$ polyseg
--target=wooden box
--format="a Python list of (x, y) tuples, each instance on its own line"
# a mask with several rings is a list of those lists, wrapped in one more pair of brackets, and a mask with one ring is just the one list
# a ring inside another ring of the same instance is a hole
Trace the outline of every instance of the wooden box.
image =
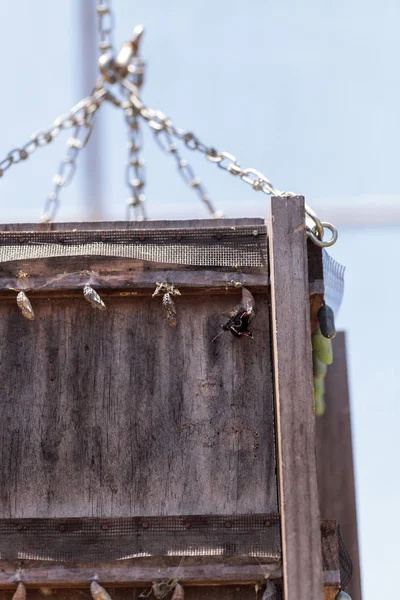
[[(191, 584), (251, 584), (270, 576), (284, 583), (286, 598), (317, 598), (322, 592), (321, 540), (316, 477), (310, 334), (310, 322), (323, 294), (320, 250), (305, 243), (303, 198), (272, 200), (272, 217), (268, 227), (261, 218), (195, 222), (100, 223), (1, 226), (0, 238), (0, 383), (0, 550), (2, 561), (0, 587), (11, 587), (20, 560), (27, 585), (82, 586), (95, 576), (110, 586), (142, 586), (155, 579), (174, 577), (178, 568), (180, 581)], [(237, 339), (227, 332), (212, 342), (224, 321), (223, 312), (232, 308), (240, 298), (239, 284), (247, 287), (255, 297), (257, 315), (252, 325), (254, 339)], [(182, 294), (175, 299), (179, 324), (173, 328), (165, 321), (161, 297), (151, 298), (158, 281), (175, 285)], [(24, 289), (36, 313), (34, 322), (23, 318), (16, 304), (16, 292)], [(107, 306), (105, 312), (94, 309), (82, 296), (86, 282), (96, 289)], [(335, 526), (331, 526), (328, 537), (334, 564)]]

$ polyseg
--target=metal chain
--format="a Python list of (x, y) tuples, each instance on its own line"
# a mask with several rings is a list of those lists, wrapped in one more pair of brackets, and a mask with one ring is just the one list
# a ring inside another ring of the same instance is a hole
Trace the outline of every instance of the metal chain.
[[(218, 167), (232, 174), (251, 186), (256, 191), (261, 191), (269, 195), (285, 197), (296, 197), (296, 193), (289, 191), (285, 192), (277, 189), (268, 178), (259, 171), (252, 168), (242, 168), (236, 157), (227, 151), (220, 152), (213, 147), (205, 145), (195, 134), (176, 127), (168, 117), (162, 111), (150, 109), (141, 101), (135, 88), (130, 83), (125, 77), (121, 82), (124, 87), (131, 91), (129, 98), (133, 107), (148, 124), (151, 129), (158, 135), (163, 132), (182, 141), (189, 149), (203, 153), (209, 161), (216, 163)], [(313, 227), (307, 226), (307, 235), (317, 246), (326, 247), (333, 245), (337, 239), (337, 229), (330, 223), (321, 221), (310, 207), (306, 204), (305, 211), (307, 216), (311, 219)], [(327, 241), (323, 240), (325, 228), (331, 232), (331, 237)]]
[[(54, 179), (54, 190), (47, 199), (42, 220), (46, 222), (53, 219), (58, 208), (61, 189), (70, 183), (76, 169), (76, 160), (80, 150), (86, 146), (93, 128), (95, 114), (105, 100), (124, 110), (125, 120), (128, 127), (129, 159), (126, 169), (126, 180), (131, 193), (128, 203), (129, 215), (141, 220), (146, 218), (144, 206), (145, 197), (143, 191), (145, 183), (144, 163), (140, 157), (143, 142), (139, 119), (143, 118), (154, 133), (156, 141), (163, 151), (174, 156), (182, 179), (195, 190), (214, 218), (223, 215), (215, 210), (204, 187), (186, 160), (181, 155), (173, 138), (181, 141), (187, 148), (204, 154), (207, 159), (251, 186), (256, 191), (261, 191), (269, 195), (294, 198), (295, 193), (278, 190), (264, 174), (254, 168), (242, 168), (235, 156), (227, 151), (220, 152), (213, 147), (205, 145), (195, 134), (176, 127), (165, 114), (147, 107), (139, 97), (144, 75), (144, 63), (138, 56), (143, 27), (139, 25), (134, 31), (131, 40), (123, 45), (119, 53), (115, 58), (112, 38), (113, 30), (113, 16), (109, 0), (97, 0), (98, 27), (100, 39), (99, 46), (100, 53), (99, 64), (101, 75), (91, 96), (78, 103), (69, 113), (58, 118), (48, 130), (36, 132), (24, 146), (10, 151), (0, 163), (0, 178), (13, 165), (25, 160), (39, 147), (49, 144), (64, 129), (74, 128), (74, 134), (68, 141), (68, 150)], [(320, 220), (312, 209), (305, 205), (307, 235), (318, 246), (325, 247), (333, 245), (337, 238), (337, 231), (332, 224)], [(105, 88), (105, 82), (112, 84), (118, 83), (122, 93), (122, 101)], [(323, 240), (326, 228), (332, 236), (327, 241)]]
[[(128, 162), (126, 166), (125, 175), (126, 184), (130, 193), (127, 203), (127, 220), (136, 220), (141, 221), (146, 220), (145, 203), (146, 198), (144, 191), (146, 182), (145, 173), (145, 161), (142, 159), (141, 154), (143, 147), (143, 135), (137, 113), (127, 100), (122, 106), (128, 133)], [(124, 45), (119, 54), (116, 63), (118, 68), (126, 69), (128, 72), (127, 78), (138, 94), (144, 82), (145, 63), (138, 55), (143, 32), (143, 27), (138, 25), (135, 29), (130, 43)], [(130, 94), (123, 86), (119, 86), (124, 97)]]
[(127, 220), (146, 220), (145, 205), (145, 195), (143, 191), (145, 184), (145, 169), (144, 162), (140, 155), (143, 145), (143, 136), (136, 113), (132, 109), (130, 105), (125, 108), (125, 118), (128, 128), (128, 163), (126, 167), (126, 183), (130, 191), (130, 196), (127, 202)]
[(98, 29), (99, 35), (99, 47), (100, 55), (108, 54), (113, 55), (113, 35), (114, 23), (113, 14), (111, 8), (111, 4), (109, 0), (97, 0)]
[[(75, 126), (73, 135), (67, 141), (67, 152), (61, 162), (58, 170), (53, 179), (53, 190), (49, 195), (45, 203), (44, 210), (41, 217), (41, 223), (47, 223), (53, 221), (59, 208), (61, 190), (69, 185), (75, 174), (77, 166), (76, 161), (79, 153), (87, 144), (90, 138), (93, 128), (95, 115), (106, 95), (106, 91), (103, 86), (103, 81), (100, 77), (90, 97), (93, 101), (84, 107), (81, 120)], [(101, 95), (99, 101), (95, 96), (101, 89)]]
[(48, 145), (58, 136), (61, 131), (84, 125), (88, 118), (92, 113), (96, 112), (102, 102), (106, 99), (108, 92), (104, 87), (97, 87), (93, 95), (82, 100), (69, 111), (69, 113), (59, 116), (47, 130), (41, 130), (33, 134), (28, 142), (23, 147), (12, 149), (0, 163), (0, 178), (13, 165), (28, 159), (31, 154), (38, 148)]
[[(162, 151), (173, 156), (176, 160), (178, 171), (183, 181), (197, 193), (200, 199), (206, 206), (213, 218), (222, 218), (223, 214), (222, 211), (216, 211), (200, 179), (195, 174), (190, 164), (181, 155), (170, 133), (165, 129), (154, 131), (154, 139)], [(164, 136), (164, 142), (162, 139)]]
[(81, 149), (85, 147), (89, 140), (93, 129), (94, 119), (95, 113), (91, 113), (83, 124), (76, 127), (74, 131), (73, 136), (68, 139), (67, 144), (67, 152), (60, 164), (58, 171), (53, 179), (54, 189), (47, 198), (41, 220), (42, 223), (47, 223), (54, 220), (59, 207), (59, 197), (62, 189), (70, 184), (76, 172), (76, 163), (77, 157)]

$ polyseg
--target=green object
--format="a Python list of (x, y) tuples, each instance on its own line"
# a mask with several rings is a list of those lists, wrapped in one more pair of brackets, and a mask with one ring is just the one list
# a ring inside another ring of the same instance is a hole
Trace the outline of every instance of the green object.
[(317, 359), (326, 365), (330, 365), (333, 361), (332, 344), (330, 339), (325, 338), (322, 334), (320, 329), (318, 328), (315, 332), (312, 337), (312, 347), (314, 352)]
[(316, 416), (322, 416), (325, 412), (324, 389), (325, 391), (324, 378), (314, 378), (313, 382), (314, 386), (314, 396), (315, 412)]
[(323, 336), (320, 329), (317, 329), (312, 336), (313, 360), (313, 376), (314, 394), (315, 414), (318, 416), (322, 416), (325, 411), (325, 403), (324, 399), (325, 385), (324, 381), (327, 371), (327, 365), (332, 364), (333, 361), (332, 346), (331, 340)]
[(320, 361), (317, 357), (314, 351), (313, 354), (313, 373), (314, 379), (322, 379), (326, 376), (327, 370), (327, 365)]
[(352, 600), (349, 594), (348, 594), (342, 590), (340, 590), (337, 595), (336, 594), (335, 600)]

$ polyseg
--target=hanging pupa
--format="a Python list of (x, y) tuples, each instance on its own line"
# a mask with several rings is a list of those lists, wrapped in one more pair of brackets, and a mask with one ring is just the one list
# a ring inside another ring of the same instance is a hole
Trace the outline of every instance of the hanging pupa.
[(262, 599), (263, 600), (276, 600), (277, 596), (276, 588), (272, 581), (268, 579), (266, 583), (266, 587), (263, 594)]
[(349, 594), (348, 594), (342, 590), (341, 589), (335, 597), (335, 600), (352, 600)]
[(17, 588), (17, 589), (14, 594), (12, 600), (26, 600), (26, 590), (25, 585), (21, 582), (19, 582)]
[(17, 304), (21, 311), (24, 317), (30, 320), (34, 320), (35, 319), (35, 315), (31, 304), (28, 298), (25, 293), (26, 292), (20, 291), (17, 296)]
[(85, 298), (93, 307), (98, 309), (101, 310), (105, 310), (106, 306), (103, 301), (100, 297), (98, 293), (89, 285), (91, 284), (87, 284), (84, 286), (83, 293)]
[(168, 292), (163, 295), (163, 304), (165, 316), (168, 322), (171, 327), (176, 327), (177, 323), (177, 314), (175, 304), (170, 293)]
[(171, 599), (172, 600), (184, 600), (184, 589), (182, 585), (178, 582), (175, 586)]
[(156, 283), (156, 288), (152, 296), (153, 298), (163, 293), (163, 302), (164, 312), (166, 319), (171, 327), (177, 327), (177, 313), (174, 301), (172, 296), (176, 295), (181, 295), (180, 291), (172, 284), (165, 282), (160, 283)]
[(111, 600), (110, 596), (107, 592), (97, 581), (93, 580), (91, 583), (90, 587), (90, 591), (93, 599), (96, 600)]

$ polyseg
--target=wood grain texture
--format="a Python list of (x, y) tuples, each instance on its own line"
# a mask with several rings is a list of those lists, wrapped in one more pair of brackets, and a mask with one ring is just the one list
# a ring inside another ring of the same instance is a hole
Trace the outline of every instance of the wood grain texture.
[[(238, 585), (234, 586), (225, 586), (217, 587), (213, 586), (193, 587), (185, 588), (185, 600), (261, 600), (263, 588), (257, 593), (254, 586), (245, 586)], [(72, 589), (46, 590), (46, 596), (38, 590), (29, 590), (29, 600), (72, 600), (90, 600), (91, 597), (87, 586), (85, 589)], [(149, 591), (138, 588), (108, 588), (107, 590), (111, 596), (112, 600), (136, 600), (142, 591)], [(334, 600), (337, 593), (336, 587), (324, 587), (324, 600)], [(12, 600), (12, 591), (0, 591), (0, 600)], [(281, 590), (278, 587), (278, 593), (277, 600), (282, 600)]]
[(269, 285), (269, 278), (267, 270), (257, 267), (237, 268), (217, 267), (211, 268), (169, 264), (112, 257), (58, 257), (22, 260), (0, 263), (0, 294), (11, 288), (29, 290), (39, 294), (69, 292), (75, 290), (81, 291), (86, 282), (97, 288), (125, 293), (134, 292), (147, 294), (155, 289), (156, 282), (167, 281), (185, 287), (185, 293), (188, 288), (201, 293), (209, 289), (219, 293), (232, 291), (231, 281), (238, 281), (258, 291), (264, 291)]
[[(249, 586), (243, 585), (231, 585), (229, 586), (217, 586), (185, 587), (185, 600), (261, 600), (264, 586), (260, 586), (257, 593), (254, 585)], [(29, 600), (71, 600), (92, 600), (89, 591), (89, 585), (80, 589), (58, 589), (50, 590), (50, 594), (45, 596), (38, 590), (29, 589)], [(113, 600), (136, 600), (142, 592), (148, 592), (150, 588), (119, 588), (107, 587), (107, 591)], [(0, 591), (0, 600), (12, 600), (12, 591)], [(276, 600), (281, 600), (281, 595), (279, 594)]]
[(333, 340), (333, 351), (334, 359), (333, 363), (328, 369), (325, 386), (326, 411), (324, 415), (317, 419), (317, 437), (318, 481), (321, 516), (336, 519), (341, 525), (342, 536), (353, 562), (353, 578), (347, 589), (353, 600), (362, 600), (361, 586), (357, 523), (351, 424), (350, 403), (348, 384), (346, 352), (346, 337), (344, 332), (339, 332)]
[[(199, 585), (256, 584), (268, 577), (279, 583), (282, 579), (282, 565), (280, 559), (247, 557), (216, 556), (198, 557), (189, 556), (183, 557), (144, 557), (91, 565), (81, 563), (65, 565), (48, 561), (29, 560), (19, 561), (17, 566), (14, 561), (1, 560), (0, 589), (8, 589), (15, 586), (14, 577), (17, 567), (19, 567), (21, 577), (31, 587), (47, 585), (53, 588), (67, 587), (71, 588), (83, 586), (93, 578), (94, 572), (105, 585), (122, 587), (129, 586), (135, 587), (149, 585), (152, 580), (178, 578), (185, 585)], [(337, 525), (334, 521), (323, 521), (321, 525), (321, 540), (324, 572), (323, 577), (324, 585), (338, 591), (340, 583)]]
[(118, 229), (135, 230), (180, 228), (201, 228), (230, 227), (252, 225), (261, 225), (265, 223), (265, 219), (260, 217), (245, 217), (243, 218), (201, 219), (177, 220), (147, 220), (142, 222), (138, 221), (111, 221), (67, 222), (37, 223), (22, 223), (0, 224), (0, 231), (41, 231), (39, 232), (54, 231), (89, 230), (113, 230)]
[(38, 300), (33, 304), (37, 320), (29, 322), (21, 316), (15, 302), (0, 303), (0, 386), (0, 517), (123, 516), (177, 514), (223, 514), (277, 512), (272, 387), (268, 300), (262, 295), (256, 297), (258, 315), (254, 322), (255, 340), (237, 340), (227, 333), (211, 343), (224, 319), (220, 313), (232, 307), (240, 296), (236, 297), (179, 297), (176, 302), (179, 322), (176, 329), (170, 328), (164, 319), (161, 298), (110, 298), (105, 313), (95, 310), (82, 298)]
[[(140, 559), (116, 562), (112, 564), (101, 564), (93, 566), (73, 566), (45, 564), (31, 566), (24, 564), (20, 572), (24, 581), (32, 587), (38, 587), (42, 585), (48, 585), (54, 588), (67, 587), (74, 588), (83, 586), (93, 578), (95, 573), (105, 586), (123, 587), (127, 586), (138, 587), (151, 585), (151, 581), (178, 578), (183, 585), (204, 585), (255, 584), (269, 577), (280, 580), (282, 576), (281, 566), (278, 561), (257, 561), (251, 558), (210, 560), (200, 559), (195, 560), (186, 559), (180, 567), (179, 561), (175, 561), (175, 565), (167, 565), (162, 557), (157, 557), (152, 566), (140, 564)], [(0, 588), (9, 588), (15, 586), (13, 579), (15, 571), (3, 565), (0, 574)]]
[(285, 600), (317, 600), (322, 598), (322, 571), (316, 460), (315, 451), (315, 424), (312, 377), (311, 340), (307, 258), (303, 197), (289, 198), (271, 198), (271, 214), (269, 230), (272, 313), (272, 324), (278, 452), (280, 507), (282, 522), (283, 565)]

